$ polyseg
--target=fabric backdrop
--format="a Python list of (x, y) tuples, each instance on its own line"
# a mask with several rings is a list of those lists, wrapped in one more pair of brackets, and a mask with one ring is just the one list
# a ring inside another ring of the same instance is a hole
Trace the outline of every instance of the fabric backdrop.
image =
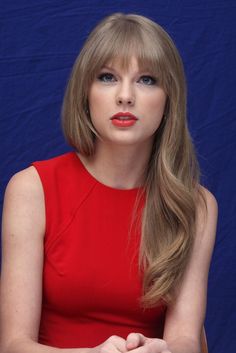
[(209, 279), (208, 304), (206, 323), (206, 328), (210, 353), (236, 353), (236, 258), (236, 183), (236, 116), (235, 112), (236, 58), (235, 38), (236, 4), (235, 0), (164, 0), (126, 1), (92, 0), (88, 1), (64, 0), (10, 0), (1, 2), (0, 9), (1, 36), (0, 43), (1, 110), (0, 119), (0, 183), (1, 205), (5, 187), (10, 177), (16, 172), (28, 166), (32, 161), (49, 158), (70, 149), (64, 141), (60, 126), (60, 110), (65, 87), (71, 68), (85, 38), (97, 22), (106, 15), (116, 12), (135, 13), (147, 16), (162, 25), (171, 35), (180, 51), (184, 61), (188, 85), (188, 116), (190, 129), (195, 142), (202, 170), (202, 183), (213, 192), (219, 202), (219, 220), (216, 244)]

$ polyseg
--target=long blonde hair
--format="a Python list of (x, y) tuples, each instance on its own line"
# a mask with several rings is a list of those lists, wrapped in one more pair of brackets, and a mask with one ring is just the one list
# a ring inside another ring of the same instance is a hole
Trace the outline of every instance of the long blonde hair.
[(82, 154), (90, 157), (94, 152), (94, 141), (97, 135), (88, 113), (88, 90), (96, 75), (106, 63), (120, 57), (124, 67), (129, 65), (130, 59), (133, 55), (137, 58), (140, 68), (148, 67), (150, 72), (158, 79), (159, 84), (164, 90), (167, 96), (164, 118), (156, 134), (151, 155), (146, 172), (146, 178), (144, 187), (146, 200), (142, 218), (142, 233), (140, 249), (140, 264), (144, 269), (144, 275), (143, 284), (144, 288), (143, 305), (149, 307), (156, 305), (161, 300), (170, 301), (174, 299), (174, 291), (180, 282), (187, 265), (191, 252), (195, 231), (196, 207), (201, 192), (199, 186), (199, 170), (193, 147), (187, 126), (186, 117), (186, 90), (185, 79), (182, 61), (174, 44), (169, 36), (159, 25), (147, 18), (139, 15), (117, 13), (106, 18), (96, 26), (87, 39), (74, 65), (64, 98), (62, 118), (64, 132), (69, 144)]

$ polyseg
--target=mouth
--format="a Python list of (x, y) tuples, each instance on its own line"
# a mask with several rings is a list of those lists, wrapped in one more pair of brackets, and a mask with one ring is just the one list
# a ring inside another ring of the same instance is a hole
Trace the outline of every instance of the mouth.
[(119, 112), (111, 117), (111, 121), (113, 125), (119, 128), (126, 128), (130, 127), (134, 125), (138, 119), (136, 116), (128, 112)]
[(135, 120), (135, 121), (139, 119), (134, 115), (129, 112), (120, 112), (116, 114), (111, 117), (111, 120), (113, 120), (113, 119), (125, 121), (126, 120)]

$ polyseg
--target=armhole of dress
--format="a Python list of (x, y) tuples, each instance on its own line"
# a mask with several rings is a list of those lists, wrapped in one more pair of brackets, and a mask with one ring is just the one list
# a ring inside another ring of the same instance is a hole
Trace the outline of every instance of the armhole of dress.
[(39, 177), (39, 179), (41, 183), (43, 191), (44, 196), (44, 200), (45, 218), (45, 227), (44, 242), (46, 238), (48, 233), (48, 205), (47, 194), (46, 190), (45, 181), (42, 173), (40, 167), (39, 169), (38, 164), (39, 163), (35, 162), (31, 164), (35, 169)]

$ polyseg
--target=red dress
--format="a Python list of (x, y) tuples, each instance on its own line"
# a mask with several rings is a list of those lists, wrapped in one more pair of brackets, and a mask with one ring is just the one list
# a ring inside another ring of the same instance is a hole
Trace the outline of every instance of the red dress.
[(95, 179), (85, 168), (76, 153), (71, 152), (46, 161), (32, 163), (39, 173), (44, 190), (46, 210), (46, 225), (43, 282), (43, 290), (42, 313), (39, 334), (39, 342), (53, 347), (67, 348), (93, 347), (104, 342), (110, 335), (117, 335), (125, 338), (131, 332), (140, 332), (149, 337), (162, 337), (165, 314), (165, 306), (160, 306), (154, 309), (143, 310), (139, 302), (142, 292), (142, 277), (138, 270), (138, 251), (140, 236), (140, 229), (132, 218), (132, 214), (139, 189), (121, 190), (106, 186)]

